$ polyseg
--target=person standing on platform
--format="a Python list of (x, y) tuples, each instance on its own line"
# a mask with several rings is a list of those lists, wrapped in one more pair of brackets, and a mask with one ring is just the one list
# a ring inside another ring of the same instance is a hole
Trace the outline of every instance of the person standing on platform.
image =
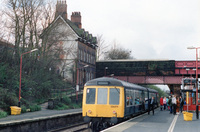
[(169, 100), (168, 96), (166, 99), (166, 106), (167, 104), (166, 109), (169, 110), (170, 110), (168, 102)]
[(182, 113), (184, 102), (181, 96), (180, 97), (179, 101), (180, 99), (180, 112)]
[(170, 95), (169, 97), (168, 104), (170, 108), (169, 111), (170, 109), (170, 114), (172, 114), (172, 99)]
[(148, 114), (150, 114), (151, 109), (152, 111), (154, 116), (154, 109), (155, 101), (153, 95), (152, 98), (151, 97), (150, 102)]
[(174, 95), (172, 95), (172, 104), (173, 110), (173, 114), (176, 115), (176, 96)]
[(161, 95), (160, 102), (160, 109), (162, 112), (163, 108), (163, 97)]
[(166, 97), (164, 97), (163, 100), (164, 110), (166, 110), (166, 106), (167, 102), (166, 101)]
[(176, 113), (179, 114), (180, 104), (179, 98), (177, 96), (176, 101)]

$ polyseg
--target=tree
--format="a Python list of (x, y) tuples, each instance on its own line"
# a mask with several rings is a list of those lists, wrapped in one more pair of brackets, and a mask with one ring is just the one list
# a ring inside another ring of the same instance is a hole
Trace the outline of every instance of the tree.
[(147, 85), (146, 87), (157, 90), (159, 94), (159, 99), (162, 95), (162, 97), (167, 97), (168, 96), (166, 91), (165, 91), (154, 85)]
[(97, 50), (97, 60), (99, 60), (103, 59), (103, 57), (107, 51), (107, 48), (110, 46), (106, 44), (104, 39), (103, 36), (104, 35), (97, 35), (97, 47), (98, 45), (96, 52)]
[(105, 55), (105, 60), (109, 60), (124, 59), (134, 59), (131, 55), (131, 51), (120, 46), (120, 44), (117, 44), (116, 41), (114, 41), (113, 46)]

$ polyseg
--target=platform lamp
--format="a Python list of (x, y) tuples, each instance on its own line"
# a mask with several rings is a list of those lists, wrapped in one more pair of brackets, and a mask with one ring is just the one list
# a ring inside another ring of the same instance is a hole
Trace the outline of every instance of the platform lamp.
[(104, 76), (106, 76), (106, 71), (108, 68), (109, 67), (105, 67), (104, 70)]
[(199, 119), (199, 115), (198, 102), (198, 49), (200, 49), (200, 47), (195, 47), (191, 46), (193, 47), (189, 47), (186, 49), (196, 49), (196, 119)]
[[(77, 76), (76, 89), (76, 103), (78, 103), (78, 98), (79, 84), (79, 69), (85, 68), (89, 66), (90, 65), (86, 65), (80, 68), (77, 67)], [(78, 65), (77, 64), (77, 66), (78, 66)]]
[(21, 100), (21, 82), (22, 68), (22, 56), (24, 55), (38, 50), (39, 49), (34, 49), (32, 50), (21, 54), (20, 61), (20, 74), (19, 87), (19, 98), (18, 107), (22, 106), (21, 105), (20, 98)]

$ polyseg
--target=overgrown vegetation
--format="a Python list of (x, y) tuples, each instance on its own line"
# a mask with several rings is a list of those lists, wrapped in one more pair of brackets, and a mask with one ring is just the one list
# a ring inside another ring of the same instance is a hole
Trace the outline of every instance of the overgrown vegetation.
[[(31, 75), (23, 74), (22, 78), (21, 97), (21, 104), (28, 109), (32, 109), (30, 110), (33, 111), (39, 110), (42, 108), (38, 108), (35, 104), (34, 106), (35, 102), (37, 104), (42, 103), (48, 100), (48, 98), (52, 98), (51, 93), (52, 89), (56, 88), (57, 89), (62, 89), (70, 86), (71, 85), (63, 81), (61, 77), (53, 72), (45, 71), (45, 69), (41, 70), (40, 68), (39, 73), (36, 69)], [(19, 94), (18, 96), (19, 88), (19, 71), (14, 70), (18, 66), (13, 66), (11, 67), (9, 63), (3, 63), (5, 62), (1, 63), (0, 64), (0, 75), (0, 106), (3, 110), (8, 111), (10, 110), (10, 106), (17, 106), (19, 98), (18, 100)], [(65, 102), (70, 102), (66, 99), (64, 99)], [(6, 72), (8, 74), (3, 74)], [(25, 112), (25, 110), (22, 111)]]
[(6, 117), (7, 115), (7, 113), (1, 110), (0, 111), (0, 118)]
[(55, 100), (55, 104), (54, 109), (59, 110), (73, 109), (80, 108), (82, 107), (82, 103), (78, 103), (78, 104), (72, 102), (70, 98), (67, 96), (62, 96), (64, 97), (60, 98), (56, 101)]
[[(1, 25), (4, 29), (0, 30), (0, 43), (4, 43), (0, 48), (0, 104), (0, 108), (5, 111), (9, 113), (10, 111), (10, 106), (17, 106), (19, 99), (19, 86), (20, 64), (20, 58), (22, 55), (22, 64), (21, 95), (21, 99), (22, 113), (26, 112), (29, 108), (31, 112), (42, 109), (37, 105), (46, 101), (53, 96), (51, 94), (53, 89), (61, 89), (72, 88), (71, 84), (65, 82), (62, 77), (58, 74), (58, 65), (66, 66), (60, 58), (61, 55), (65, 54), (62, 46), (58, 45), (63, 34), (57, 34), (52, 37), (47, 31), (43, 33), (43, 32), (54, 19), (54, 11), (51, 7), (51, 3), (46, 3), (42, 0), (26, 1), (28, 0), (10, 0), (0, 11), (1, 16), (0, 22), (6, 25)], [(39, 50), (31, 53), (27, 53), (27, 52), (37, 48)], [(40, 39), (42, 33), (46, 35), (45, 38)], [(1, 40), (9, 40), (10, 43)], [(7, 31), (8, 35), (5, 31)]]

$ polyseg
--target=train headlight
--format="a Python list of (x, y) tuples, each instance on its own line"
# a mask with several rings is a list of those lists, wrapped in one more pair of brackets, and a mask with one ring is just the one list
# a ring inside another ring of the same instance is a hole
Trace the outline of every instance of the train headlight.
[(90, 110), (88, 110), (88, 113), (91, 114), (93, 112)]

